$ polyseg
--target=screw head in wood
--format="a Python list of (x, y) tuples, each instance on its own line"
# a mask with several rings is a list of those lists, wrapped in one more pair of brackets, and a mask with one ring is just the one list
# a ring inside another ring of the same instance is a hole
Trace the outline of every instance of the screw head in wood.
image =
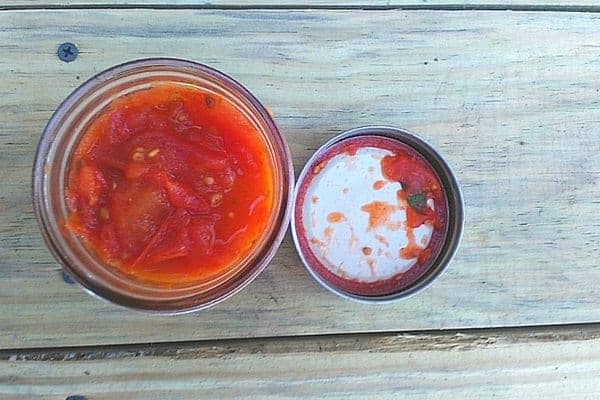
[(73, 61), (77, 58), (78, 54), (78, 49), (75, 44), (68, 42), (60, 44), (57, 50), (57, 54), (60, 60), (65, 62), (69, 62)]

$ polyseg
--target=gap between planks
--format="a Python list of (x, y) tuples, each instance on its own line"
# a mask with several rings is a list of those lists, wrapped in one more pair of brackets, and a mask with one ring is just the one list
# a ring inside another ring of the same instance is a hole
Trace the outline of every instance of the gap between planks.
[(76, 4), (72, 5), (56, 4), (34, 4), (0, 5), (0, 11), (29, 11), (52, 10), (85, 10), (118, 9), (122, 10), (133, 9), (180, 10), (293, 10), (318, 10), (341, 11), (345, 10), (380, 11), (390, 11), (394, 10), (411, 11), (492, 11), (550, 12), (600, 13), (600, 5), (564, 5), (542, 4), (467, 4), (458, 2), (446, 4), (405, 4), (383, 5), (374, 4), (354, 5), (317, 4), (313, 5), (307, 4), (209, 4), (96, 4)]
[(387, 333), (364, 333), (232, 339), (135, 344), (14, 349), (0, 350), (0, 361), (83, 361), (148, 357), (168, 357), (174, 359), (218, 358), (234, 355), (296, 353), (333, 353), (346, 351), (388, 353), (420, 351), (461, 351), (494, 347), (512, 344), (520, 344), (545, 343), (567, 341), (590, 341), (600, 339), (600, 323), (596, 324), (581, 324), (450, 330), (439, 330)]

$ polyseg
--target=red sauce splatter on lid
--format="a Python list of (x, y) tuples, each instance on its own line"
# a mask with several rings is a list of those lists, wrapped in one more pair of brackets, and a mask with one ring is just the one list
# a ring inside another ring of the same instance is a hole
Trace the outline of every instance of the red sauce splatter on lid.
[(373, 183), (373, 189), (376, 190), (380, 190), (385, 186), (386, 182), (387, 181), (382, 180), (378, 180)]
[(364, 205), (359, 209), (369, 214), (368, 230), (373, 230), (380, 226), (382, 226), (390, 222), (390, 217), (396, 209), (397, 207), (388, 203), (380, 201), (374, 201)]
[(327, 215), (327, 221), (331, 223), (338, 223), (342, 222), (346, 220), (346, 218), (344, 214), (340, 212), (332, 212)]

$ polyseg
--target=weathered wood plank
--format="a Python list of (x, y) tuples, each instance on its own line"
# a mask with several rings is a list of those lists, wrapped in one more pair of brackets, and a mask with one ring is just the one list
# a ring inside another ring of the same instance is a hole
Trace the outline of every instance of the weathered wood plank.
[(101, 6), (111, 7), (144, 6), (164, 6), (168, 7), (177, 6), (183, 6), (209, 8), (214, 7), (239, 7), (243, 8), (260, 7), (292, 7), (296, 8), (303, 7), (372, 7), (376, 8), (391, 7), (425, 7), (429, 8), (442, 7), (460, 8), (465, 7), (494, 7), (503, 8), (518, 7), (545, 8), (567, 7), (571, 8), (582, 7), (600, 8), (600, 6), (596, 0), (307, 0), (300, 2), (292, 0), (283, 0), (279, 1), (269, 0), (214, 0), (210, 1), (198, 0), (129, 0), (121, 2), (113, 0), (34, 0), (30, 1), (18, 0), (4, 0), (0, 6), (11, 7), (41, 8), (46, 7), (78, 7)]
[(533, 398), (596, 399), (600, 396), (600, 336), (597, 328), (591, 332), (572, 330), (566, 332), (545, 329), (532, 332), (476, 332), (445, 334), (362, 335), (268, 340), (234, 341), (189, 345), (182, 347), (166, 346), (150, 347), (144, 346), (95, 349), (69, 349), (61, 351), (0, 352), (0, 396), (4, 399), (50, 399), (63, 400), (70, 395), (85, 395), (89, 400), (110, 399), (232, 399), (237, 398), (274, 399), (398, 399), (487, 399), (529, 400)]
[[(537, 13), (381, 11), (234, 12), (228, 11), (80, 10), (76, 11), (0, 12), (0, 244), (0, 348), (166, 341), (263, 336), (497, 326), (600, 321), (600, 183), (600, 61), (600, 15), (572, 13)], [(462, 182), (467, 208), (466, 230), (461, 251), (446, 273), (428, 291), (398, 304), (383, 306), (358, 305), (336, 298), (313, 283), (300, 264), (288, 238), (267, 271), (243, 293), (209, 311), (181, 317), (153, 317), (125, 311), (93, 299), (62, 281), (60, 270), (42, 244), (30, 203), (30, 176), (35, 147), (45, 123), (60, 101), (84, 79), (111, 65), (135, 58), (160, 55), (191, 58), (226, 71), (248, 86), (272, 110), (289, 141), (297, 170), (319, 144), (343, 129), (374, 123), (397, 125), (420, 133), (446, 155)], [(81, 48), (80, 58), (66, 65), (54, 56), (57, 44), (71, 40)]]

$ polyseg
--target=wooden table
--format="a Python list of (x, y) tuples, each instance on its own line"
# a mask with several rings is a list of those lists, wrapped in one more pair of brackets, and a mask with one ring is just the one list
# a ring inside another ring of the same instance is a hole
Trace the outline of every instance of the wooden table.
[[(468, 399), (599, 398), (600, 387), (600, 245), (600, 3), (596, 0), (313, 0), (308, 2), (256, 0), (185, 1), (131, 0), (117, 7), (112, 0), (4, 0), (0, 6), (0, 399), (64, 399), (70, 395), (83, 395), (90, 399), (308, 398), (323, 399)], [(43, 244), (32, 209), (30, 187), (32, 161), (43, 127), (62, 99), (93, 74), (123, 61), (154, 56), (180, 57), (205, 63), (236, 77), (271, 108), (290, 145), (297, 171), (320, 143), (345, 129), (367, 124), (391, 124), (418, 132), (445, 154), (461, 181), (466, 203), (466, 228), (462, 247), (447, 272), (424, 293), (390, 306), (360, 305), (337, 298), (315, 284), (302, 267), (288, 236), (268, 269), (242, 293), (208, 311), (177, 317), (157, 317), (123, 310), (90, 297), (64, 280), (60, 269)], [(56, 48), (62, 42), (75, 42), (81, 54), (68, 64), (57, 59)]]

